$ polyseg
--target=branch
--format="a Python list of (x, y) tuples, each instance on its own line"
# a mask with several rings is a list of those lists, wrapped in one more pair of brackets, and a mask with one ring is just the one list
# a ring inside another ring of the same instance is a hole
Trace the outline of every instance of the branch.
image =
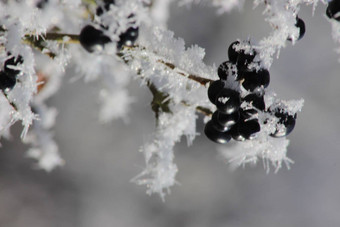
[(153, 96), (153, 100), (151, 101), (151, 105), (152, 109), (155, 113), (156, 121), (158, 122), (159, 113), (160, 111), (168, 113), (171, 113), (171, 111), (168, 105), (169, 105), (170, 102), (169, 95), (163, 92), (159, 91), (156, 87), (152, 82), (148, 81), (147, 84), (147, 86), (151, 92)]
[[(42, 52), (46, 49), (46, 40), (55, 41), (59, 43), (66, 44), (79, 44), (79, 35), (72, 34), (58, 33), (46, 33), (46, 35), (42, 35), (40, 39), (33, 35), (26, 35), (23, 41), (28, 44), (36, 48)], [(153, 95), (153, 99), (151, 103), (152, 109), (155, 113), (156, 119), (158, 119), (159, 113), (161, 111), (171, 113), (171, 112), (168, 106), (170, 102), (168, 94), (161, 92), (148, 80), (147, 85)], [(176, 73), (200, 84), (204, 86), (214, 81), (209, 79), (199, 76), (191, 74), (184, 74), (186, 73), (176, 71)], [(207, 116), (211, 116), (213, 112), (209, 109), (204, 107), (196, 106), (196, 111), (203, 114)], [(172, 63), (161, 60), (156, 61), (163, 64), (172, 70), (174, 70), (178, 67)], [(129, 60), (127, 60), (122, 52), (118, 52), (117, 56), (122, 59), (124, 63), (128, 64)], [(131, 47), (124, 47), (123, 50), (126, 49), (135, 50), (139, 46), (133, 46)], [(56, 54), (48, 51), (47, 55), (52, 58), (56, 57)], [(183, 101), (183, 104), (188, 106), (190, 105)], [(142, 49), (146, 49), (143, 46)], [(137, 74), (141, 74), (138, 71)]]
[[(190, 74), (187, 77), (184, 73), (178, 72), (177, 73), (190, 79), (201, 84), (201, 85), (205, 86), (209, 83), (215, 81), (213, 80), (202, 77)], [(171, 69), (173, 70), (177, 67), (174, 64), (166, 62), (162, 60), (159, 60), (157, 61), (165, 65)]]
[[(58, 33), (46, 33), (45, 35), (35, 36), (37, 35), (29, 34), (25, 35), (24, 40), (31, 40), (34, 42), (39, 42), (47, 40), (53, 41), (57, 41), (58, 43), (69, 44), (79, 44), (79, 35), (72, 34)], [(42, 37), (41, 38), (41, 39), (38, 38)]]

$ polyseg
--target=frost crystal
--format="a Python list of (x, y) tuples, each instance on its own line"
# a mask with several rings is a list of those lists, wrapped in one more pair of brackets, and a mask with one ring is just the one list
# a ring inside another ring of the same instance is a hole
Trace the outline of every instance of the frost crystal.
[(177, 166), (173, 162), (174, 157), (173, 150), (175, 143), (180, 141), (181, 136), (184, 135), (187, 137), (188, 144), (191, 144), (196, 135), (196, 117), (194, 108), (187, 108), (183, 105), (176, 105), (171, 108), (172, 114), (162, 113), (159, 117), (157, 130), (152, 141), (146, 144), (142, 147), (142, 151), (145, 157), (146, 167), (144, 171), (133, 180), (138, 184), (147, 185), (148, 189), (147, 194), (155, 193), (159, 193), (164, 201), (165, 192), (169, 192), (169, 188), (176, 183), (175, 178), (177, 171)]

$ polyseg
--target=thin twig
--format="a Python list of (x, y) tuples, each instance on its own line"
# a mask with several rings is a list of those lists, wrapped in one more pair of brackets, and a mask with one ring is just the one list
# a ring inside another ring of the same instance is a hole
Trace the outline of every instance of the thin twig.
[[(204, 86), (205, 86), (209, 83), (214, 81), (213, 80), (198, 76), (192, 74), (186, 75), (187, 74), (180, 72), (176, 72), (179, 74), (199, 83)], [(165, 65), (171, 69), (173, 70), (177, 67), (173, 64), (168, 62), (166, 62), (162, 60), (159, 60), (157, 61)]]
[(205, 115), (209, 117), (211, 117), (211, 116), (213, 113), (211, 110), (205, 107), (199, 106), (197, 106), (196, 109), (196, 111)]
[(57, 41), (58, 43), (69, 44), (78, 44), (79, 42), (79, 35), (72, 34), (58, 33), (47, 33), (44, 35), (37, 36), (30, 34), (29, 34), (25, 36), (25, 40), (26, 40), (40, 41), (40, 37), (43, 40)]

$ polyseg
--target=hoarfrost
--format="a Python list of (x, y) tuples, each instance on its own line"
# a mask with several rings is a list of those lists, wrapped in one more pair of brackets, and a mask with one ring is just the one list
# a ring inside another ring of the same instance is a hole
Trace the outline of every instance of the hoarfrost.
[(180, 141), (182, 135), (186, 135), (188, 144), (191, 144), (196, 135), (196, 116), (194, 108), (187, 108), (183, 105), (173, 105), (171, 109), (172, 113), (162, 113), (159, 117), (157, 129), (151, 142), (145, 144), (141, 149), (144, 154), (146, 166), (145, 170), (133, 179), (132, 181), (138, 184), (147, 186), (147, 194), (158, 193), (164, 201), (165, 194), (170, 192), (169, 188), (176, 183), (175, 177), (178, 170), (176, 165), (173, 161), (174, 157), (173, 148), (176, 143)]
[[(142, 146), (146, 166), (144, 171), (132, 181), (147, 186), (147, 193), (159, 193), (163, 200), (165, 195), (176, 182), (177, 167), (174, 161), (173, 148), (182, 136), (186, 136), (189, 146), (197, 136), (196, 127), (197, 112), (204, 110), (207, 116), (216, 109), (207, 98), (206, 91), (210, 82), (218, 79), (215, 65), (209, 66), (204, 63), (205, 50), (196, 45), (187, 48), (183, 39), (175, 37), (174, 33), (166, 29), (166, 22), (169, 16), (169, 6), (175, 0), (132, 0), (128, 1), (118, 0), (99, 16), (95, 14), (96, 6), (103, 6), (104, 2), (74, 0), (70, 1), (49, 0), (42, 9), (37, 7), (38, 0), (20, 1), (0, 1), (0, 62), (1, 67), (7, 59), (21, 55), (25, 62), (9, 68), (20, 70), (14, 89), (6, 89), (0, 93), (0, 136), (9, 137), (10, 126), (20, 120), (23, 126), (22, 139), (33, 146), (26, 155), (37, 160), (37, 167), (50, 171), (55, 167), (64, 164), (54, 140), (52, 131), (57, 113), (55, 109), (46, 105), (45, 101), (57, 92), (60, 87), (66, 67), (71, 64), (75, 67), (77, 75), (74, 79), (83, 77), (86, 82), (97, 82), (100, 86), (98, 93), (101, 106), (99, 113), (99, 121), (106, 122), (118, 118), (126, 118), (133, 100), (126, 88), (132, 78), (139, 80), (141, 85), (157, 91), (164, 99), (159, 103), (161, 111), (157, 112), (157, 128), (151, 140)], [(238, 50), (242, 50), (246, 53), (256, 51), (255, 61), (261, 64), (254, 64), (250, 67), (269, 69), (274, 59), (287, 44), (288, 37), (294, 45), (299, 36), (299, 30), (295, 25), (301, 5), (313, 5), (314, 10), (319, 1), (326, 4), (326, 0), (254, 0), (254, 7), (264, 7), (263, 15), (272, 28), (272, 32), (257, 43), (244, 42), (234, 46)], [(286, 155), (289, 142), (286, 138), (273, 138), (269, 135), (277, 130), (278, 119), (268, 112), (258, 113), (261, 131), (254, 140), (230, 144), (230, 146), (217, 148), (223, 156), (234, 167), (249, 163), (256, 164), (261, 158), (268, 172), (271, 165), (277, 171), (284, 163), (288, 166), (292, 162)], [(60, 40), (44, 40), (45, 34), (59, 29), (63, 33), (77, 34), (85, 24), (90, 24), (103, 31), (113, 41), (97, 53), (88, 53), (82, 47), (69, 45), (71, 37), (66, 35)], [(268, 111), (285, 110), (287, 114), (294, 116), (302, 108), (303, 100), (281, 101), (274, 92), (266, 91), (264, 99)], [(179, 5), (185, 5), (207, 3), (217, 8), (218, 13), (228, 12), (235, 8), (241, 9), (245, 1), (227, 0), (178, 0)], [(136, 45), (117, 50), (116, 45), (122, 33), (131, 26), (139, 27), (139, 37)], [(250, 92), (240, 89), (234, 76), (229, 76), (224, 85), (241, 93), (242, 98)], [(333, 39), (340, 44), (340, 24), (332, 19)], [(43, 43), (43, 47), (39, 47), (35, 42)], [(51, 60), (41, 54), (50, 55)], [(237, 69), (230, 69), (236, 73)]]

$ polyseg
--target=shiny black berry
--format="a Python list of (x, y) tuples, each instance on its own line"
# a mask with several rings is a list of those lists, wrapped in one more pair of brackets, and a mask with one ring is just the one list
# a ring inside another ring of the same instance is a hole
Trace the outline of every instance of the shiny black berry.
[(257, 119), (254, 119), (250, 120), (237, 122), (239, 123), (236, 125), (235, 126), (231, 132), (234, 139), (239, 141), (243, 141), (246, 139), (250, 140), (256, 138), (257, 134), (260, 130), (261, 129), (260, 124), (259, 124)]
[(2, 71), (0, 73), (0, 89), (3, 90), (8, 89), (6, 88), (11, 89), (15, 86), (16, 82), (16, 77), (8, 74), (6, 72)]
[(241, 79), (244, 79), (242, 86), (247, 90), (252, 92), (257, 88), (258, 88), (262, 86), (264, 88), (268, 87), (268, 86), (270, 82), (270, 75), (268, 70), (264, 69), (260, 69), (260, 70), (256, 72), (255, 70), (251, 71), (247, 70), (245, 71), (241, 71), (240, 76)]
[(239, 110), (240, 114), (240, 117), (241, 121), (246, 121), (252, 119), (258, 119), (258, 111), (256, 109), (252, 108), (248, 109), (241, 109)]
[(235, 41), (230, 45), (228, 49), (228, 53), (229, 61), (233, 63), (234, 64), (236, 64), (239, 70), (245, 68), (247, 68), (247, 65), (251, 63), (254, 59), (256, 55), (256, 52), (253, 50), (252, 49), (249, 53), (248, 51), (246, 54), (244, 50), (237, 50), (236, 52), (235, 45), (239, 45), (240, 43), (239, 41)]
[(235, 46), (233, 45), (237, 45), (241, 43), (238, 41), (234, 41), (236, 42), (231, 43), (228, 49), (228, 55), (229, 61), (235, 64), (236, 64), (239, 53), (239, 52), (235, 50)]
[(256, 53), (253, 49), (250, 53), (245, 53), (244, 50), (241, 50), (238, 57), (237, 62), (237, 67), (239, 70), (246, 69), (248, 65), (248, 64), (252, 63), (256, 55)]
[(102, 31), (97, 29), (90, 25), (87, 25), (82, 29), (80, 33), (79, 40), (82, 46), (89, 52), (93, 52), (97, 50), (102, 50), (104, 47), (104, 45), (112, 41), (111, 40), (111, 39), (105, 35), (104, 34)]
[(215, 104), (216, 98), (218, 93), (223, 89), (225, 85), (223, 81), (219, 80), (215, 80), (217, 81), (212, 82), (209, 87), (208, 90), (208, 97), (210, 101), (214, 104)]
[(275, 112), (275, 116), (279, 119), (276, 131), (272, 134), (271, 135), (271, 136), (276, 137), (282, 137), (286, 136), (292, 132), (295, 126), (296, 119), (296, 115), (294, 116), (290, 115), (287, 113), (282, 112), (282, 110), (278, 110)]
[(120, 34), (119, 39), (120, 39), (117, 44), (117, 49), (121, 49), (123, 45), (124, 46), (133, 46), (138, 37), (139, 32), (139, 28), (138, 27), (134, 28), (135, 27), (129, 27), (124, 33)]
[(338, 20), (336, 21), (340, 21), (340, 1), (338, 0), (333, 0), (328, 3), (328, 6), (326, 10), (326, 14), (328, 18)]
[(226, 88), (224, 88), (218, 93), (215, 102), (215, 104), (218, 110), (223, 113), (227, 114), (231, 114), (238, 110), (240, 106), (240, 94), (236, 91)]
[(214, 124), (215, 128), (219, 131), (223, 132), (228, 131), (238, 122), (239, 118), (239, 112), (237, 111), (231, 114), (225, 114), (217, 110), (214, 113), (212, 116), (212, 121)]
[(305, 32), (305, 24), (303, 20), (298, 17), (297, 16), (297, 21), (295, 25), (298, 29), (299, 27), (299, 36), (297, 40), (299, 40), (304, 36)]
[(218, 110), (214, 112), (211, 119), (212, 122), (214, 127), (217, 131), (224, 132), (228, 131), (231, 128), (221, 125), (218, 120), (218, 115), (219, 111)]
[(226, 61), (224, 62), (218, 66), (217, 73), (221, 80), (227, 80), (227, 78), (230, 72), (231, 73), (235, 73), (237, 72), (232, 72), (233, 68), (233, 63), (229, 61)]
[(21, 55), (16, 56), (18, 57), (12, 57), (6, 60), (4, 64), (4, 70), (7, 74), (15, 77), (16, 75), (20, 73), (20, 70), (10, 68), (12, 67), (10, 66), (18, 66), (16, 65), (21, 64), (23, 63), (23, 59)]
[[(303, 20), (298, 17), (296, 17), (296, 23), (295, 25), (298, 29), (299, 27), (299, 35), (297, 39), (298, 40), (299, 40), (304, 36), (305, 32), (305, 24)], [(291, 37), (288, 37), (287, 39), (288, 41), (292, 41)]]
[(217, 130), (216, 129), (213, 122), (210, 120), (205, 126), (204, 132), (207, 137), (214, 142), (222, 144), (226, 144), (227, 143), (231, 140), (231, 136), (229, 132), (228, 131), (224, 132), (221, 132)]
[(239, 132), (238, 128), (238, 124), (236, 124), (232, 129), (230, 132), (231, 135), (234, 140), (239, 141), (244, 141), (247, 139)]
[(261, 96), (257, 94), (250, 94), (243, 98), (243, 101), (245, 101), (251, 104), (252, 104), (252, 106), (258, 109), (263, 111), (265, 108), (265, 104), (263, 96)]

